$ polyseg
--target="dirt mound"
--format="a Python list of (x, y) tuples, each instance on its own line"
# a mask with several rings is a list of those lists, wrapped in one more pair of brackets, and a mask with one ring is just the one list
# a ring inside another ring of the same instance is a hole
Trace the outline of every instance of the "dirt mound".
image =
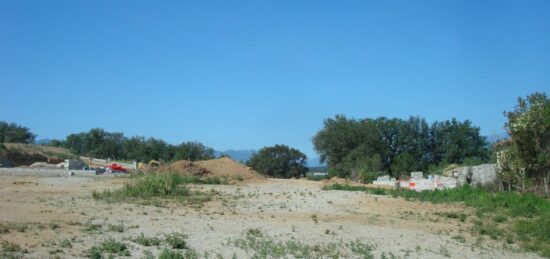
[(176, 161), (168, 165), (162, 166), (157, 170), (160, 172), (173, 172), (188, 175), (194, 175), (212, 177), (218, 177), (241, 178), (245, 179), (258, 178), (263, 178), (261, 175), (242, 164), (228, 158), (221, 158), (217, 159), (193, 162), (185, 160)]
[(166, 172), (182, 174), (186, 175), (207, 176), (209, 173), (209, 171), (203, 168), (201, 168), (197, 166), (192, 162), (187, 160), (180, 160), (170, 164), (159, 167), (158, 170), (160, 172)]
[(44, 162), (35, 162), (32, 164), (28, 166), (31, 168), (55, 168), (57, 167), (56, 164), (51, 164)]
[(53, 147), (29, 144), (13, 143), (2, 143), (0, 146), (0, 162), (5, 167), (28, 166), (36, 162), (44, 162), (52, 164), (56, 164), (69, 158), (76, 157), (76, 156), (65, 149), (57, 147)]
[(195, 162), (194, 164), (209, 171), (212, 175), (222, 177), (231, 177), (254, 178), (264, 178), (260, 174), (251, 169), (244, 165), (229, 158), (221, 158), (215, 159)]

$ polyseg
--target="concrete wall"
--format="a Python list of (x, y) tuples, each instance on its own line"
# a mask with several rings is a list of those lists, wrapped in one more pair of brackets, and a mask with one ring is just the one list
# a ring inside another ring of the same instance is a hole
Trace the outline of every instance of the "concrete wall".
[(471, 184), (478, 185), (482, 185), (493, 184), (496, 180), (496, 164), (482, 164), (484, 165), (475, 166), (471, 167)]
[(28, 168), (22, 167), (20, 168), (0, 168), (0, 175), (17, 176), (34, 176), (55, 177), (70, 176), (70, 173), (75, 176), (96, 177), (96, 170), (69, 170), (63, 169), (41, 168)]
[(494, 183), (496, 180), (496, 171), (497, 167), (496, 164), (482, 164), (484, 165), (475, 166), (467, 167), (469, 166), (459, 167), (455, 168), (450, 171), (449, 175), (457, 180), (457, 185), (471, 184), (474, 185), (486, 185)]
[(79, 160), (66, 160), (66, 166), (68, 170), (82, 170), (86, 165), (85, 163)]

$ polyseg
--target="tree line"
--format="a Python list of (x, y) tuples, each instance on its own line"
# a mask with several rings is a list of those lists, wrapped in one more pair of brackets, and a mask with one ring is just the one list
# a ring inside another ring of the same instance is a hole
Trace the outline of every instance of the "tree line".
[(48, 145), (67, 148), (72, 152), (79, 155), (84, 155), (96, 157), (138, 161), (147, 162), (151, 160), (162, 160), (167, 161), (180, 160), (184, 159), (193, 161), (210, 159), (214, 158), (214, 149), (210, 148), (199, 142), (195, 141), (184, 142), (178, 145), (169, 144), (162, 140), (154, 138), (147, 138), (139, 136), (129, 137), (125, 137), (123, 133), (117, 132), (108, 132), (100, 128), (94, 128), (86, 132), (71, 134), (63, 140), (53, 140)]
[(29, 144), (35, 142), (36, 135), (31, 132), (29, 128), (19, 125), (15, 123), (9, 123), (4, 121), (0, 121), (0, 143), (25, 143)]
[[(405, 175), (412, 171), (421, 171), (436, 172), (451, 163), (472, 165), (498, 160), (499, 180), (508, 184), (508, 189), (521, 184), (521, 189), (525, 189), (526, 179), (533, 179), (545, 188), (548, 196), (548, 183), (550, 175), (550, 101), (545, 93), (535, 93), (523, 98), (518, 98), (518, 104), (511, 112), (504, 112), (508, 120), (505, 126), (511, 138), (490, 147), (485, 138), (480, 135), (480, 129), (468, 120), (460, 121), (453, 119), (429, 124), (423, 117), (412, 117), (405, 119), (380, 117), (376, 118), (351, 119), (341, 114), (323, 121), (323, 127), (313, 138), (312, 142), (323, 163), (327, 162), (330, 176), (349, 177), (371, 180), (377, 176), (376, 172), (386, 172), (396, 177)], [(127, 137), (121, 132), (108, 132), (98, 127), (85, 132), (72, 134), (61, 140), (52, 140), (49, 145), (67, 148), (75, 154), (118, 159), (145, 161), (158, 160), (170, 161), (185, 159), (193, 161), (214, 158), (214, 150), (196, 141), (184, 142), (178, 145), (169, 144), (160, 139), (137, 136)], [(306, 156), (298, 150), (284, 145), (263, 148), (250, 159), (248, 165), (262, 173), (276, 177), (300, 177), (307, 171)], [(11, 123), (0, 121), (0, 142), (34, 143), (36, 136), (26, 127)]]
[(405, 119), (379, 117), (381, 118), (350, 119), (343, 115), (338, 115), (324, 121), (323, 127), (313, 138), (314, 149), (320, 154), (321, 161), (327, 162), (330, 176), (346, 177), (373, 178), (372, 172), (387, 172), (396, 177), (414, 171), (426, 171), (443, 164), (460, 163), (481, 163), (489, 160), (489, 149), (485, 137), (481, 136), (479, 127), (473, 126), (469, 120), (461, 121), (454, 119), (428, 124), (424, 118), (418, 117), (412, 117)]

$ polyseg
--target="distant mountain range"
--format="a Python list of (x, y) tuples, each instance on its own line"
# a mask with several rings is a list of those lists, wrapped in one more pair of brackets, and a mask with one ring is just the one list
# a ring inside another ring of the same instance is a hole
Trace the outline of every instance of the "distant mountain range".
[[(225, 154), (232, 158), (232, 159), (237, 161), (244, 162), (248, 161), (256, 151), (251, 149), (245, 150), (235, 150), (229, 149), (231, 150), (219, 151), (215, 151), (214, 154), (217, 157), (222, 156), (220, 155)], [(313, 158), (308, 158), (307, 163), (308, 167), (315, 167), (325, 165), (320, 163), (319, 158), (320, 157), (311, 157)]]
[(232, 159), (236, 161), (245, 162), (249, 160), (250, 158), (256, 151), (251, 149), (245, 150), (235, 150), (229, 149), (231, 150), (219, 151), (214, 151), (214, 155), (217, 157), (222, 156), (220, 155), (225, 154), (227, 155)]
[(53, 139), (43, 138), (45, 139), (40, 139), (35, 141), (35, 144), (42, 145), (48, 145), (52, 140)]

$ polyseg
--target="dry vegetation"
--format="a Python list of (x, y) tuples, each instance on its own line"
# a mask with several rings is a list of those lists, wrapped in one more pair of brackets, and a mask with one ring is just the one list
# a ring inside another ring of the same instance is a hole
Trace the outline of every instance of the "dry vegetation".
[[(338, 258), (444, 258), (448, 257), (473, 258), (538, 258), (537, 254), (521, 249), (517, 238), (510, 244), (502, 234), (495, 239), (489, 235), (480, 233), (476, 209), (457, 203), (443, 204), (407, 200), (386, 195), (375, 195), (362, 191), (323, 190), (324, 181), (256, 179), (224, 181), (221, 177), (207, 179), (177, 174), (161, 174), (123, 178), (33, 177), (0, 176), (0, 229), (1, 257), (45, 258), (100, 257), (165, 258)], [(511, 221), (509, 217), (505, 219), (486, 217), (503, 226)]]

